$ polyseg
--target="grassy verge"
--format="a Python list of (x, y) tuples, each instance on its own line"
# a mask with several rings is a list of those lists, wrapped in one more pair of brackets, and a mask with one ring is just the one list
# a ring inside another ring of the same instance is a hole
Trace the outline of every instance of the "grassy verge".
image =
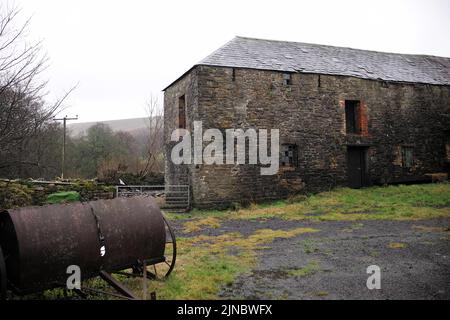
[(450, 183), (441, 183), (439, 184), (407, 185), (380, 187), (375, 187), (360, 189), (341, 188), (309, 196), (289, 199), (268, 204), (252, 205), (248, 208), (237, 210), (209, 210), (195, 210), (188, 215), (170, 215), (174, 219), (186, 218), (203, 219), (208, 217), (234, 219), (250, 219), (271, 218), (275, 217), (288, 220), (315, 220), (319, 221), (334, 220), (360, 220), (383, 219), (399, 220), (414, 219), (423, 219), (450, 216)]

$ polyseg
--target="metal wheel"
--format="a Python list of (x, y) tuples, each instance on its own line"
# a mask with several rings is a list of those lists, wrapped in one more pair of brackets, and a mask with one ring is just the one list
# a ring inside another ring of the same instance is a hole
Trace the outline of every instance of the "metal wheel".
[(149, 266), (147, 273), (147, 277), (151, 279), (159, 280), (163, 280), (168, 277), (173, 270), (175, 265), (177, 252), (175, 235), (166, 218), (163, 216), (165, 227), (166, 236), (165, 253), (165, 261)]
[(7, 297), (7, 282), (6, 267), (4, 258), (3, 253), (1, 247), (0, 248), (0, 300), (5, 300)]
[[(177, 250), (176, 245), (176, 238), (172, 228), (170, 226), (166, 218), (163, 215), (163, 219), (166, 227), (166, 248), (165, 252), (166, 256), (166, 260), (165, 262), (169, 268), (165, 274), (164, 277), (168, 277), (173, 270), (175, 265), (176, 259)], [(168, 261), (168, 255), (170, 255), (170, 259)], [(170, 253), (166, 254), (168, 252)]]

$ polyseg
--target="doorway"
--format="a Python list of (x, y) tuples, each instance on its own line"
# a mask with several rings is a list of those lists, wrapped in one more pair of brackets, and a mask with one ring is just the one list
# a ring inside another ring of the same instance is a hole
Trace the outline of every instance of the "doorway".
[(367, 156), (367, 147), (355, 146), (349, 146), (347, 149), (347, 166), (348, 184), (350, 188), (359, 188), (371, 185), (370, 184), (368, 175)]

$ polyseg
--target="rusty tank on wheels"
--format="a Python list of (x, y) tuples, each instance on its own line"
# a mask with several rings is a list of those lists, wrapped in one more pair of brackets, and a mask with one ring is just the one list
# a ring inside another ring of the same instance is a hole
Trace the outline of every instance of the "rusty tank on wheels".
[[(133, 276), (146, 276), (151, 279), (158, 277), (156, 265), (160, 264), (165, 265), (159, 276), (167, 277), (173, 269), (176, 258), (176, 242), (172, 229), (151, 197), (133, 197), (64, 204), (20, 208), (0, 211), (0, 295), (5, 298), (7, 289), (18, 295), (40, 292), (47, 289), (66, 286), (69, 266), (77, 266), (81, 272), (81, 280), (99, 276), (127, 298), (135, 298), (132, 292), (125, 287), (112, 276), (113, 272)], [(154, 266), (154, 271), (148, 271), (147, 266)], [(129, 268), (133, 272), (124, 272)]]

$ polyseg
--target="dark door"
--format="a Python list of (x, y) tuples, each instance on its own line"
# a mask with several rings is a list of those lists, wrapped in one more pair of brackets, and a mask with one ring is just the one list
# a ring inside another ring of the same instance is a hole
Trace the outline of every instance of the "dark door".
[(354, 188), (360, 188), (368, 185), (368, 173), (367, 175), (368, 170), (366, 162), (366, 152), (367, 148), (363, 147), (348, 147), (348, 158), (347, 160), (348, 166), (347, 170), (349, 187)]

